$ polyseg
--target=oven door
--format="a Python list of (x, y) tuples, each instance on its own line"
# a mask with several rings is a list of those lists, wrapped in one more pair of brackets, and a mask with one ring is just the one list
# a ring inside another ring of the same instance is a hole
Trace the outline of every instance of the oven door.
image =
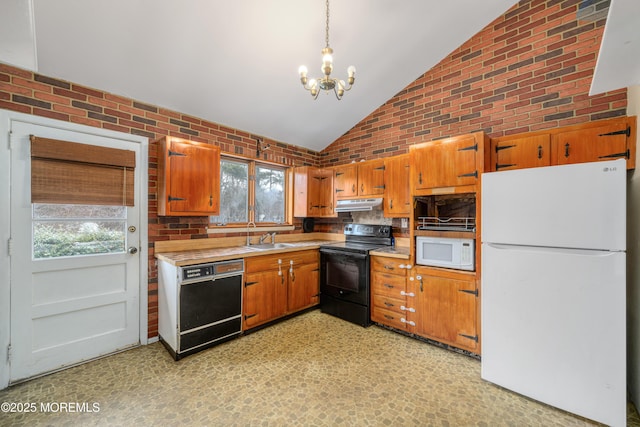
[(321, 267), (321, 294), (342, 300), (368, 306), (369, 300), (369, 254), (356, 253), (332, 249), (320, 249)]

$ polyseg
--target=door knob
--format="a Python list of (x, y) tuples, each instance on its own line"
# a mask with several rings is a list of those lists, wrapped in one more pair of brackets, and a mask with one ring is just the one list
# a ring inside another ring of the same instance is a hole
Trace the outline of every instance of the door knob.
[(134, 253), (135, 255), (138, 251), (138, 248), (133, 246), (128, 248), (128, 252), (133, 255)]

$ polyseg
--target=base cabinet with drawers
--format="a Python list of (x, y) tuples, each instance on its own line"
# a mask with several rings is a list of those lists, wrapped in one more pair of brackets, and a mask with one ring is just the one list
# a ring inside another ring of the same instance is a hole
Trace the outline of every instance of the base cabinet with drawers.
[(319, 250), (308, 250), (306, 251), (290, 252), (247, 258), (245, 268), (245, 277), (243, 301), (243, 330), (247, 330), (284, 316), (318, 304), (319, 300)]
[(396, 258), (376, 256), (371, 256), (371, 321), (397, 329), (407, 331), (408, 322), (407, 315), (412, 309), (408, 303), (406, 282), (407, 280), (407, 272), (410, 271), (411, 267), (407, 260)]

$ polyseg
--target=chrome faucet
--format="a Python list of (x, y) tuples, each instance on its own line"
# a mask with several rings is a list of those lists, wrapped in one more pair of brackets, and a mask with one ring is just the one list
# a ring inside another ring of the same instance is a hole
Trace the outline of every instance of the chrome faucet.
[(272, 232), (274, 233), (271, 233), (271, 243), (274, 244), (275, 244), (275, 240), (276, 232)]
[(252, 224), (254, 228), (254, 232), (256, 230), (256, 226), (255, 222), (251, 221), (250, 220), (247, 224), (246, 239), (246, 245), (249, 246), (251, 245), (251, 240), (249, 234), (250, 227)]
[[(263, 235), (259, 238), (259, 244), (262, 244), (270, 235), (271, 234), (267, 233)], [(273, 236), (272, 239), (272, 243), (274, 243), (273, 240)]]

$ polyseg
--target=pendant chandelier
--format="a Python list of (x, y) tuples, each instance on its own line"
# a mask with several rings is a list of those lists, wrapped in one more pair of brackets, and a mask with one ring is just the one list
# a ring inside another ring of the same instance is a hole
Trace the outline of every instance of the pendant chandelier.
[(329, 0), (326, 0), (326, 16), (325, 39), (326, 45), (322, 50), (322, 63), (321, 70), (324, 75), (318, 79), (307, 79), (308, 68), (302, 64), (299, 69), (300, 80), (304, 88), (309, 91), (314, 99), (317, 99), (321, 89), (328, 93), (332, 89), (339, 101), (347, 90), (351, 89), (355, 80), (355, 66), (349, 66), (347, 71), (348, 75), (347, 83), (343, 80), (336, 79), (331, 77), (331, 73), (333, 69), (333, 51), (329, 45)]

